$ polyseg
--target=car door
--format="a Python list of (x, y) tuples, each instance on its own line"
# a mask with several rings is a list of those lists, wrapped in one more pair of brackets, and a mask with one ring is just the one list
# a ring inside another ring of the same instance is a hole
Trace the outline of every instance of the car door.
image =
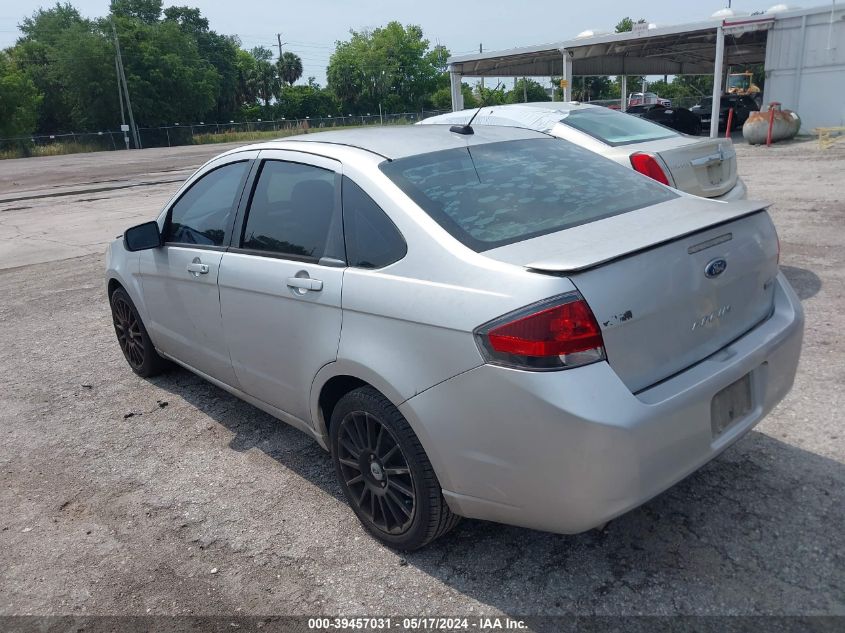
[(149, 312), (148, 330), (158, 349), (198, 371), (233, 386), (237, 384), (223, 333), (217, 281), (221, 258), (229, 241), (239, 200), (257, 152), (243, 152), (212, 162), (189, 182), (171, 205), (163, 219), (162, 232), (163, 247), (141, 252), (139, 270), (146, 305)]
[(341, 292), (345, 263), (340, 198), (341, 164), (330, 159), (288, 151), (262, 150), (246, 207), (239, 216), (231, 247), (222, 257), (219, 280), (220, 298), (224, 332), (236, 376), (244, 392), (302, 421), (309, 422), (309, 395), (313, 378), (321, 367), (336, 359), (341, 327)]

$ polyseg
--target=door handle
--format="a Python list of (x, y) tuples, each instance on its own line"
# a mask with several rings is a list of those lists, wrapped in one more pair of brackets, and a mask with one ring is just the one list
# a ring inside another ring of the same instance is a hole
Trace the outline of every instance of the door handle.
[(203, 264), (199, 262), (192, 262), (187, 265), (187, 271), (197, 276), (201, 274), (207, 274), (209, 271), (209, 267), (207, 264)]
[(305, 291), (309, 290), (314, 291), (321, 291), (323, 287), (323, 282), (320, 280), (307, 277), (290, 277), (286, 280), (289, 287)]

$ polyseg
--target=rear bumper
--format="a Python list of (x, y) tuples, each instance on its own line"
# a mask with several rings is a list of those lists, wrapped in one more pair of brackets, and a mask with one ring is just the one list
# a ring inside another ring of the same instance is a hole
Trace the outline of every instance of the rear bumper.
[(710, 199), (728, 202), (730, 201), (743, 200), (747, 199), (747, 188), (744, 182), (741, 178), (737, 177), (736, 183), (734, 187), (726, 193), (720, 196), (712, 198)]
[[(647, 501), (714, 458), (754, 426), (784, 397), (793, 384), (803, 336), (803, 312), (799, 301), (782, 274), (777, 277), (774, 315), (744, 336), (681, 374), (634, 396), (604, 361), (569, 371), (541, 373), (526, 372), (485, 365), (457, 376), (406, 401), (400, 408), (416, 430), (431, 459), (451, 508), (460, 515), (562, 533), (576, 533), (595, 527)], [(714, 439), (711, 429), (710, 403), (716, 393), (750, 372), (754, 400), (751, 411)]]

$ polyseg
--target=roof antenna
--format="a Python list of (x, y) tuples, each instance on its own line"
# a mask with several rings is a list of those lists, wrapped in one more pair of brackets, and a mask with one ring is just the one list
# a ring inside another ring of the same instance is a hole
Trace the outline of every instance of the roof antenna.
[[(487, 105), (482, 104), (476, 111), (468, 122), (463, 125), (454, 125), (450, 127), (450, 132), (466, 135), (471, 135), (475, 133), (471, 125), (474, 120), (480, 112)], [(493, 90), (498, 90), (501, 85), (501, 80)]]

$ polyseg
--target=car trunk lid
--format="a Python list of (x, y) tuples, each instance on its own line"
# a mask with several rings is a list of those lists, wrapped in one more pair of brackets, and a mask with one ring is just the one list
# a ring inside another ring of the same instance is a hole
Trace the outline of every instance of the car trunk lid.
[[(765, 319), (771, 311), (777, 265), (777, 235), (769, 217), (759, 204), (727, 204), (686, 198), (486, 252), (488, 256), (516, 264), (522, 256), (524, 266), (541, 273), (567, 275), (589, 304), (601, 328), (609, 364), (630, 390), (636, 392), (667, 378), (714, 353)], [(698, 213), (674, 223), (668, 211), (686, 203), (698, 208)], [(649, 215), (655, 216), (638, 231), (630, 217)], [(676, 231), (650, 231), (662, 220)], [(555, 236), (559, 255), (553, 255)], [(717, 209), (701, 210), (700, 203)], [(531, 259), (532, 250), (542, 258)], [(524, 246), (535, 241), (534, 248)]]
[(667, 169), (675, 187), (687, 193), (704, 197), (716, 197), (725, 194), (736, 185), (737, 176), (736, 153), (731, 139), (694, 139), (680, 136), (652, 142), (649, 149), (656, 153)]

